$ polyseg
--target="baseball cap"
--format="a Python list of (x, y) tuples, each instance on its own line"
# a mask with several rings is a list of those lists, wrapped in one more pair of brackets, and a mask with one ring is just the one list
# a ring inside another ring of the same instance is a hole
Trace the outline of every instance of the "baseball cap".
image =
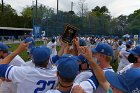
[(84, 39), (80, 39), (79, 41), (79, 45), (82, 46), (86, 46), (86, 43)]
[(26, 42), (24, 43), (32, 42), (29, 44), (29, 48), (33, 48), (35, 44), (35, 42), (33, 38), (31, 37), (27, 37), (24, 41)]
[(10, 49), (10, 47), (2, 43), (0, 43), (0, 51), (4, 50), (8, 50), (9, 47)]
[(56, 62), (58, 63), (57, 68), (58, 71), (60, 76), (66, 79), (70, 80), (74, 80), (78, 73), (79, 69), (79, 65), (77, 60), (70, 56), (69, 57), (63, 56)]
[(133, 45), (133, 42), (132, 41), (128, 41), (127, 40), (126, 45)]
[(82, 55), (80, 54), (78, 57), (78, 58), (80, 62), (89, 64), (88, 60)]
[(44, 46), (40, 46), (32, 49), (32, 54), (31, 52), (33, 60), (35, 64), (40, 64), (45, 61), (46, 61), (50, 58), (51, 50), (48, 48)]
[[(71, 54), (64, 54), (62, 58), (67, 57), (71, 57), (73, 59), (77, 60), (78, 62), (87, 63), (88, 63), (87, 59), (82, 55), (80, 54), (79, 56), (75, 56)], [(57, 62), (56, 64), (58, 64)]]
[(28, 37), (24, 40), (26, 44), (27, 43), (32, 41), (33, 44), (34, 40), (32, 37)]
[(119, 39), (119, 37), (117, 36), (115, 36), (114, 39)]
[(105, 76), (108, 81), (111, 85), (112, 86), (126, 93), (138, 93), (139, 90), (140, 92), (140, 68), (132, 68), (120, 74), (114, 73), (116, 72), (107, 71), (105, 72)]
[(113, 56), (113, 51), (112, 47), (108, 44), (104, 43), (98, 43), (95, 48), (91, 48), (91, 51), (94, 53), (101, 53), (109, 56)]
[(133, 49), (129, 51), (131, 54), (138, 56), (140, 56), (140, 45), (137, 46)]
[(69, 58), (67, 57), (74, 59), (78, 61), (81, 61), (78, 56), (75, 56), (71, 54), (63, 54), (63, 56), (59, 58)]

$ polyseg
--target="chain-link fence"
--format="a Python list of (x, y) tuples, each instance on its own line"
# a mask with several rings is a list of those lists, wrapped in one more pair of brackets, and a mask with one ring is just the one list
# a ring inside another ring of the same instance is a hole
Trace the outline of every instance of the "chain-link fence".
[(94, 33), (92, 26), (91, 28), (90, 23), (91, 25), (90, 20), (92, 20), (87, 17), (81, 16), (83, 17), (78, 16), (72, 11), (65, 11), (67, 12), (62, 11), (58, 11), (58, 13), (56, 12), (57, 10), (53, 8), (46, 6), (42, 4), (38, 3), (36, 8), (36, 4), (33, 4), (32, 17), (33, 17), (33, 27), (35, 26), (39, 26), (41, 31), (44, 31), (42, 32), (44, 33), (40, 32), (36, 34), (39, 34), (41, 36), (43, 34), (46, 36), (48, 37), (55, 36), (59, 35), (59, 34), (63, 33), (64, 29), (64, 25), (67, 23), (71, 24), (79, 28), (80, 30), (79, 34), (82, 35), (87, 35), (91, 34), (90, 35), (94, 34), (93, 31)]

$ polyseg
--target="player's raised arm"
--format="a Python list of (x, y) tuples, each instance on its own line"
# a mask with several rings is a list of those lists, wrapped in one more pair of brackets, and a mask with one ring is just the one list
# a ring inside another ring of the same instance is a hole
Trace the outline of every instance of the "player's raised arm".
[(64, 43), (61, 39), (60, 37), (60, 39), (61, 47), (58, 53), (58, 56), (61, 57), (64, 53), (64, 51), (68, 44)]
[(21, 53), (28, 48), (28, 47), (30, 43), (21, 43), (16, 50), (9, 55), (7, 57), (0, 61), (0, 64), (8, 64), (12, 61), (14, 57)]
[(58, 59), (64, 54), (64, 51), (68, 45), (69, 44), (64, 43), (64, 41), (63, 43), (60, 37), (59, 41), (60, 39), (61, 46), (60, 50), (59, 50), (57, 55), (54, 56), (50, 59), (52, 64), (55, 64)]
[(83, 48), (85, 49), (81, 49), (83, 50), (81, 51), (83, 55), (89, 62), (90, 66), (92, 69), (97, 79), (100, 84), (100, 86), (101, 84), (103, 88), (108, 91), (110, 87), (110, 85), (106, 79), (103, 71), (96, 63), (96, 62), (93, 61), (92, 54), (91, 50), (87, 47)]

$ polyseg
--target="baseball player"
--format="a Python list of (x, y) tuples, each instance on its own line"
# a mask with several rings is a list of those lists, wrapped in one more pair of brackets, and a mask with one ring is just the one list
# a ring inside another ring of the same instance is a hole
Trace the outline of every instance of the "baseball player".
[[(35, 64), (35, 67), (27, 66), (23, 66), (19, 67), (17, 66), (13, 66), (5, 64), (0, 65), (0, 77), (6, 78), (7, 79), (12, 80), (12, 82), (16, 83), (17, 87), (17, 93), (43, 93), (49, 89), (53, 89), (56, 85), (57, 84), (56, 69), (57, 71), (56, 67), (47, 68), (48, 62), (49, 62), (50, 54), (50, 49), (46, 48), (48, 47), (43, 47), (39, 46), (41, 47), (36, 47), (32, 52), (33, 63)], [(9, 61), (6, 59), (12, 59), (14, 54), (14, 56), (19, 53), (23, 50), (23, 45), (25, 45), (26, 44), (22, 44), (11, 54), (10, 54), (8, 58), (5, 58), (6, 61)]]
[[(81, 50), (86, 59), (88, 60), (93, 71), (100, 84), (99, 88), (98, 85), (96, 88), (98, 89), (95, 91), (93, 92), (93, 90), (95, 90), (95, 85), (97, 85), (96, 81), (97, 82), (93, 74), (92, 78), (91, 78), (86, 81), (90, 81), (89, 85), (88, 83), (83, 85), (85, 86), (83, 88), (80, 84), (80, 92), (77, 89), (76, 91), (74, 86), (74, 91), (72, 91), (72, 93), (97, 93), (95, 92), (100, 93), (113, 93), (111, 87), (110, 89), (110, 85), (107, 81), (104, 75), (104, 72), (106, 73), (107, 71), (114, 72), (110, 69), (107, 70), (106, 68), (106, 71), (103, 72), (101, 68), (101, 67), (105, 66), (104, 67), (110, 66), (105, 63), (108, 62), (109, 62), (109, 57), (107, 57), (113, 54), (113, 48), (112, 50), (111, 46), (105, 45), (102, 43), (101, 43), (97, 45), (95, 49), (93, 49), (91, 50), (97, 53), (96, 56), (99, 62), (99, 59), (98, 59), (100, 55), (100, 66), (101, 64), (104, 65), (99, 67), (94, 61), (92, 58), (92, 52), (91, 54), (90, 49), (86, 48), (82, 50)], [(104, 64), (102, 63), (103, 61), (104, 63)], [(92, 79), (93, 82), (91, 82)], [(85, 80), (84, 82), (86, 82)], [(118, 93), (117, 91), (116, 93)]]
[[(103, 70), (104, 72), (109, 71), (115, 72), (114, 71), (110, 65), (110, 63), (112, 59), (113, 54), (113, 50), (111, 46), (108, 44), (103, 43), (99, 43), (99, 45), (98, 43), (96, 47), (92, 49), (92, 52), (96, 53), (95, 54), (95, 58), (96, 56), (98, 63), (99, 61), (99, 65)], [(101, 85), (97, 88), (98, 89), (93, 92), (95, 93), (107, 93), (107, 92)]]
[(57, 70), (58, 68), (57, 75), (59, 79), (59, 83), (57, 88), (52, 90), (47, 91), (46, 93), (70, 93), (72, 88), (77, 85), (79, 85), (84, 89), (88, 91), (85, 93), (90, 93), (89, 91), (93, 89), (93, 90), (96, 89), (97, 85), (98, 87), (98, 82), (95, 77), (92, 77), (86, 81), (84, 81), (79, 84), (74, 83), (74, 80), (77, 75), (79, 71), (79, 66), (78, 61), (77, 59), (79, 58), (71, 55), (64, 55), (57, 61), (56, 65), (57, 63)]
[[(109, 88), (109, 84), (105, 82), (107, 81), (106, 80), (103, 73), (107, 71), (111, 71), (114, 72), (111, 66), (110, 67), (110, 62), (112, 58), (113, 54), (113, 50), (111, 46), (107, 44), (103, 43), (98, 43), (96, 47), (92, 49), (92, 52), (96, 53), (95, 54), (95, 58), (96, 56), (97, 60), (99, 63), (100, 68), (99, 69), (98, 65), (93, 64), (94, 60), (93, 61), (92, 55), (89, 51), (89, 49), (85, 49), (81, 50), (83, 52), (81, 52), (84, 56), (90, 63), (90, 65), (94, 73), (93, 73), (92, 77), (91, 77), (87, 80), (80, 83), (79, 85), (81, 86), (85, 93), (107, 93), (108, 90), (105, 89), (110, 89)], [(104, 72), (100, 72), (101, 68), (100, 70), (101, 67)], [(106, 88), (106, 84), (108, 87)], [(100, 84), (98, 87), (99, 82)]]
[(126, 42), (126, 50), (124, 50), (122, 49), (119, 54), (121, 55), (119, 55), (120, 59), (120, 62), (118, 68), (118, 72), (123, 69), (123, 68), (129, 64), (130, 64), (128, 60), (128, 57), (130, 53), (129, 54), (129, 50), (130, 50), (132, 46), (130, 41)]
[(129, 66), (126, 67), (128, 68), (124, 68), (127, 70), (122, 71), (120, 71), (122, 72), (118, 74), (113, 72), (107, 71), (105, 74), (106, 77), (108, 81), (112, 87), (113, 91), (113, 93), (139, 93), (140, 91), (140, 47), (139, 45), (134, 48), (135, 49), (130, 50), (130, 55), (128, 57), (129, 62), (134, 64), (127, 65)]
[[(3, 80), (1, 84), (0, 91), (0, 93), (16, 93), (16, 89), (17, 89), (16, 85), (12, 82), (7, 80)], [(7, 58), (6, 57), (10, 54), (12, 53), (8, 51), (8, 49), (9, 47), (2, 43), (0, 43), (0, 55), (1, 59)], [(17, 56), (15, 56), (11, 62), (10, 61), (9, 65), (17, 66), (20, 66), (26, 63), (24, 61), (18, 54)]]
[(47, 48), (48, 46), (51, 50), (51, 57), (55, 55), (57, 55), (56, 47), (56, 43), (55, 38), (51, 38), (53, 39), (47, 44)]

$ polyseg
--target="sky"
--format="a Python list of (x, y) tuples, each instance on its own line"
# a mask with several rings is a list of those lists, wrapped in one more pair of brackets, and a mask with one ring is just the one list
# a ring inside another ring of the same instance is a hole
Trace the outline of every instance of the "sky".
[[(97, 5), (101, 7), (102, 6), (107, 6), (107, 7), (109, 10), (110, 14), (114, 17), (116, 17), (120, 15), (128, 15), (134, 12), (135, 10), (140, 9), (140, 0), (81, 0), (88, 8), (89, 12), (92, 9), (96, 6), (97, 6)], [(18, 12), (19, 15), (20, 13), (24, 7), (29, 6), (31, 6), (33, 1), (31, 0), (4, 0), (4, 3), (9, 4)], [(74, 6), (73, 8), (76, 13), (78, 10), (78, 2), (79, 0), (59, 0), (59, 10), (68, 11), (72, 10), (71, 9), (71, 3), (72, 1), (74, 2)], [(47, 6), (54, 8), (56, 8), (57, 2), (56, 4), (57, 0), (38, 0), (38, 3), (41, 3)]]

